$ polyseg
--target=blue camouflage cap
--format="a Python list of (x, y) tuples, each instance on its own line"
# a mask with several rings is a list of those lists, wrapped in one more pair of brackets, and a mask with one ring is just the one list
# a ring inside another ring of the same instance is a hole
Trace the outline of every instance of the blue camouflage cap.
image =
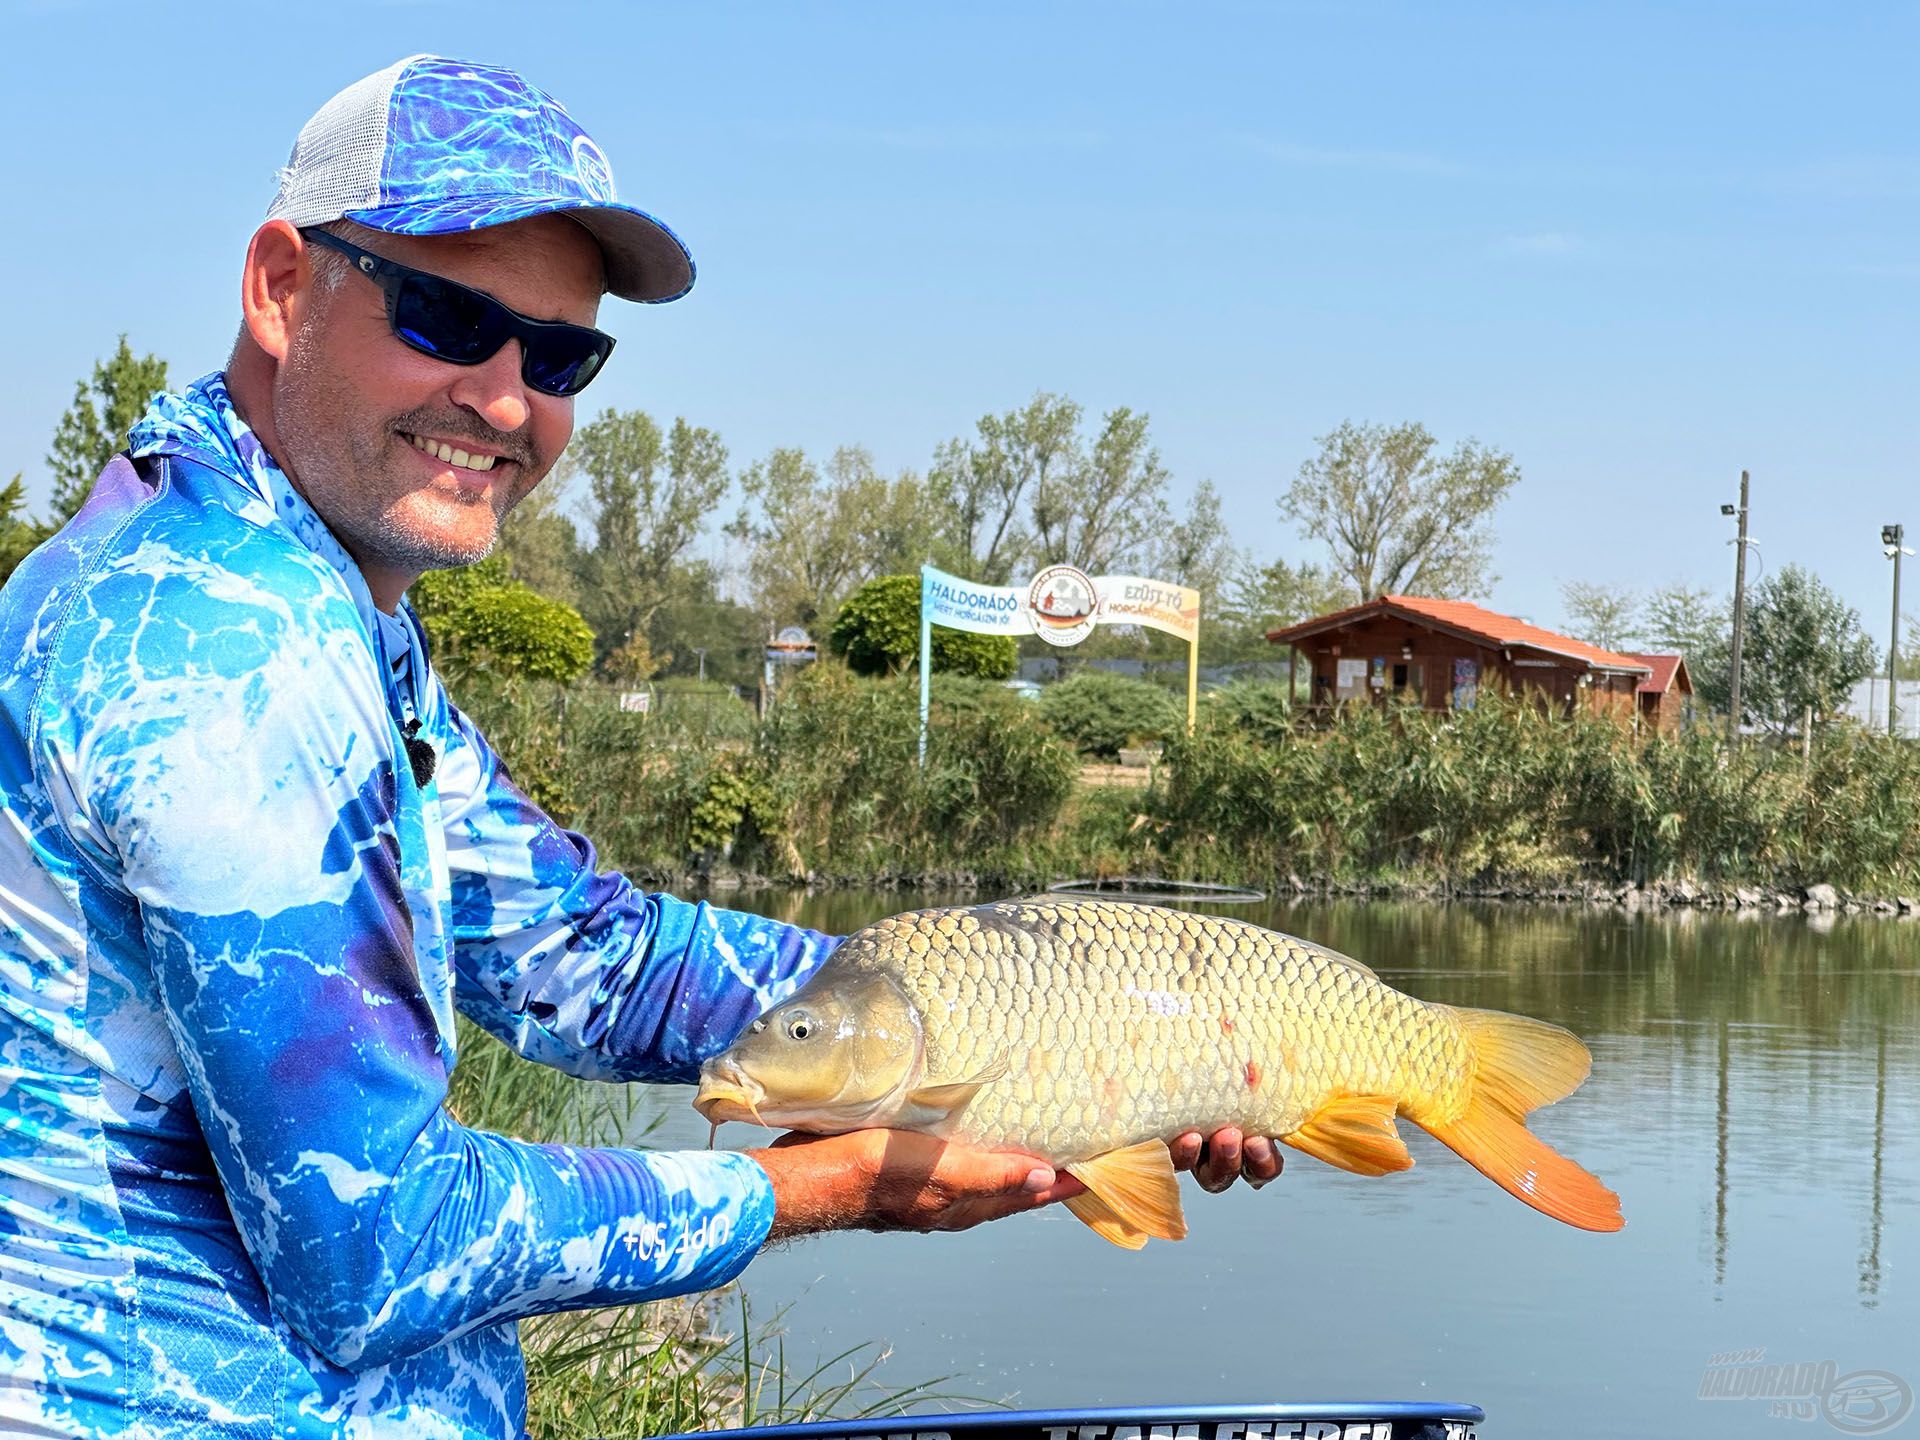
[(267, 217), (305, 226), (345, 219), (391, 234), (434, 235), (474, 230), (548, 213), (567, 214), (594, 235), (605, 257), (608, 291), (627, 300), (663, 303), (683, 296), (694, 282), (693, 260), (683, 243), (659, 220), (617, 200), (611, 165), (598, 145), (554, 98), (510, 69), (417, 54), (350, 85), (323, 105), (300, 131)]

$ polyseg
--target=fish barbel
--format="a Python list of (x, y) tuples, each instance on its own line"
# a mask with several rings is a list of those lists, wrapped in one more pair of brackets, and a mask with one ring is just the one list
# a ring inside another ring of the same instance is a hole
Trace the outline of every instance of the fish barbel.
[(1167, 1142), (1183, 1132), (1233, 1126), (1275, 1139), (1353, 1173), (1378, 1176), (1413, 1165), (1394, 1120), (1410, 1119), (1524, 1203), (1578, 1228), (1611, 1232), (1623, 1224), (1617, 1195), (1525, 1129), (1525, 1114), (1572, 1093), (1591, 1069), (1587, 1048), (1567, 1030), (1521, 1016), (1421, 1001), (1393, 989), (1358, 961), (1250, 923), (1144, 905), (1044, 898), (899, 914), (850, 935), (797, 995), (756, 1021), (729, 1051), (705, 1064), (694, 1104), (708, 1120), (747, 1119), (826, 1135), (874, 1126), (919, 1130), (982, 1147), (1029, 1152), (1076, 1176), (1088, 1190), (1064, 1203), (1107, 1240), (1136, 1249), (1149, 1237), (1184, 1238), (1185, 1224)]

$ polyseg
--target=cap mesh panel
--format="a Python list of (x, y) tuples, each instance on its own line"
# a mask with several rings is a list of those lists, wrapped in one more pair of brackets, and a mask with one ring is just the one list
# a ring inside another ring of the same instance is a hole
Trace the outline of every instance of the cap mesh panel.
[(329, 99), (301, 129), (286, 167), (280, 171), (279, 191), (265, 218), (286, 220), (298, 226), (331, 222), (351, 210), (379, 206), (392, 94), (403, 72), (422, 56), (411, 56), (352, 84)]

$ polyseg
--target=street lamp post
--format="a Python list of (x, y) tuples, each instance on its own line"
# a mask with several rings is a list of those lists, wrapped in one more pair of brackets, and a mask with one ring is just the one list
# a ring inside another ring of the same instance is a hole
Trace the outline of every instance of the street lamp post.
[(1745, 608), (1745, 575), (1747, 548), (1751, 542), (1748, 533), (1749, 501), (1749, 471), (1743, 470), (1741, 474), (1739, 508), (1726, 504), (1721, 505), (1721, 514), (1731, 517), (1737, 516), (1736, 563), (1729, 705), (1728, 742), (1730, 747), (1737, 741), (1741, 714), (1740, 698)]
[(1893, 590), (1888, 669), (1888, 732), (1890, 736), (1897, 734), (1897, 697), (1899, 642), (1901, 563), (1902, 556), (1916, 553), (1903, 545), (1904, 527), (1901, 523), (1882, 526), (1881, 537), (1883, 552), (1893, 561)]
[(705, 663), (708, 649), (701, 647), (694, 647), (694, 652), (698, 658), (698, 681), (705, 682)]

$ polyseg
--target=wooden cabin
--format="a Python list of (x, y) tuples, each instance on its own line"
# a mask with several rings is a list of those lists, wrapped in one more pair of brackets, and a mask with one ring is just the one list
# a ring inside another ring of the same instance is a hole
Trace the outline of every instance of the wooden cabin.
[(1269, 642), (1290, 647), (1297, 672), (1310, 671), (1312, 704), (1323, 707), (1363, 700), (1380, 703), (1395, 697), (1412, 699), (1432, 710), (1472, 709), (1484, 685), (1534, 695), (1557, 713), (1570, 713), (1577, 707), (1633, 718), (1639, 687), (1653, 669), (1640, 658), (1612, 652), (1467, 602), (1388, 594), (1374, 600), (1267, 633)]
[(1650, 672), (1640, 683), (1636, 692), (1641, 726), (1648, 733), (1676, 733), (1688, 723), (1691, 717), (1693, 687), (1684, 657), (1677, 654), (1638, 654), (1628, 657), (1648, 665)]

